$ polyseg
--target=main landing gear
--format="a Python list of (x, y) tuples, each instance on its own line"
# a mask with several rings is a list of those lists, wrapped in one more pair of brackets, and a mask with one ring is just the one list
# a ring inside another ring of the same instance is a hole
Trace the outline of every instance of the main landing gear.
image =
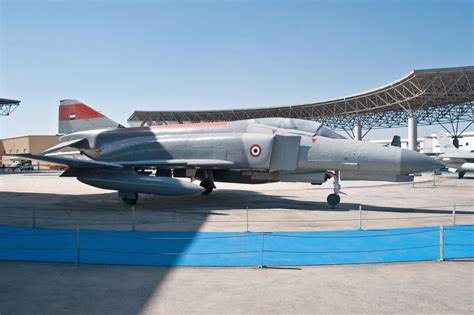
[(466, 172), (460, 171), (458, 174), (458, 178), (460, 179), (464, 177), (465, 173)]
[(334, 209), (336, 205), (338, 205), (339, 204), (341, 199), (339, 194), (341, 186), (340, 185), (340, 171), (335, 171), (333, 175), (334, 185), (334, 193), (328, 195), (327, 198), (327, 203)]
[(214, 183), (214, 179), (212, 170), (206, 170), (205, 173), (205, 179), (201, 181), (200, 186), (204, 188), (206, 190), (200, 194), (204, 195), (207, 195), (211, 193), (216, 187)]

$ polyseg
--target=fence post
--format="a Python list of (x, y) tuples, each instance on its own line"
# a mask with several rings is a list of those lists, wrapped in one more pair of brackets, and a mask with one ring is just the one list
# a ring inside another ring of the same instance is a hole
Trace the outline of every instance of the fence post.
[(444, 261), (444, 229), (442, 225), (440, 227), (440, 247), (439, 260), (440, 262)]
[(77, 267), (80, 263), (80, 229), (78, 228), (76, 228), (76, 265)]
[(359, 208), (359, 230), (362, 230), (362, 207), (360, 203)]
[(249, 218), (248, 207), (246, 207), (246, 232), (249, 232), (248, 219)]
[(260, 266), (257, 267), (259, 268), (264, 268), (264, 255), (265, 239), (265, 233), (263, 229), (262, 231), (262, 238), (261, 255), (261, 262)]
[(136, 206), (132, 205), (132, 230), (134, 233), (135, 229), (135, 207)]
[(456, 224), (456, 204), (454, 204), (452, 213), (453, 217), (452, 220), (453, 218), (452, 225), (455, 226)]
[(432, 186), (436, 186), (436, 174), (437, 173), (433, 172), (433, 182)]
[(34, 208), (33, 207), (32, 216), (32, 227), (35, 228), (36, 228), (36, 216)]
[(415, 188), (415, 177), (413, 177), (412, 186), (412, 188)]

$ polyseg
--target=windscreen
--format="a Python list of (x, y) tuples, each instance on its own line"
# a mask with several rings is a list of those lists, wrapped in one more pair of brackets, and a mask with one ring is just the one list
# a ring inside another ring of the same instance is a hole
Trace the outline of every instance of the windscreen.
[(289, 118), (258, 118), (254, 120), (256, 123), (279, 128), (302, 131), (307, 132), (313, 135), (318, 135), (329, 138), (338, 139), (346, 139), (343, 136), (322, 125), (321, 123), (315, 121), (299, 119)]
[(313, 121), (299, 119), (285, 118), (258, 118), (254, 120), (254, 122), (260, 124), (285, 129), (302, 131), (314, 134), (321, 126), (321, 124), (317, 122)]
[(317, 129), (316, 135), (318, 135), (329, 138), (338, 139), (346, 139), (345, 137), (326, 127), (322, 126), (318, 131)]

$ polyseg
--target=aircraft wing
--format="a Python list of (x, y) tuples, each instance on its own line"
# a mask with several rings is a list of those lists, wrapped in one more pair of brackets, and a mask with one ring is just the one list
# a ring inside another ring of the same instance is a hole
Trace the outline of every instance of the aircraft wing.
[(110, 168), (121, 169), (125, 167), (117, 163), (91, 160), (81, 159), (67, 158), (55, 156), (40, 155), (28, 154), (14, 154), (14, 156), (25, 157), (23, 158), (38, 160), (60, 164), (66, 165), (70, 167), (81, 168)]
[(29, 159), (39, 160), (66, 165), (75, 168), (110, 168), (121, 169), (125, 167), (180, 167), (184, 167), (188, 166), (193, 167), (228, 167), (234, 165), (234, 163), (226, 160), (202, 159), (180, 159), (158, 160), (123, 161), (119, 162), (111, 162), (83, 159), (68, 158), (64, 157), (47, 155), (21, 154), (15, 154), (15, 156), (23, 157)]
[(132, 161), (114, 162), (123, 166), (136, 167), (173, 167), (173, 166), (177, 167), (181, 166), (183, 167), (187, 166), (192, 167), (226, 167), (234, 165), (234, 162), (229, 161), (225, 160), (207, 159), (170, 159), (168, 160), (152, 160)]

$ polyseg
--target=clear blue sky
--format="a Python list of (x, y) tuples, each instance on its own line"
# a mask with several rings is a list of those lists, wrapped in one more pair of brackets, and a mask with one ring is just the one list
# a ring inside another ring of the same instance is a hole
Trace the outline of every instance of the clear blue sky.
[(123, 124), (135, 109), (152, 110), (210, 109), (295, 104), (332, 98), (372, 89), (402, 77), (414, 69), (473, 65), (473, 1), (106, 1), (15, 1), (1, 0), (1, 74), (0, 97), (22, 99), (22, 105), (9, 117), (0, 118), (0, 138), (30, 134), (54, 134), (57, 130), (57, 108), (60, 99), (71, 98), (79, 99)]

